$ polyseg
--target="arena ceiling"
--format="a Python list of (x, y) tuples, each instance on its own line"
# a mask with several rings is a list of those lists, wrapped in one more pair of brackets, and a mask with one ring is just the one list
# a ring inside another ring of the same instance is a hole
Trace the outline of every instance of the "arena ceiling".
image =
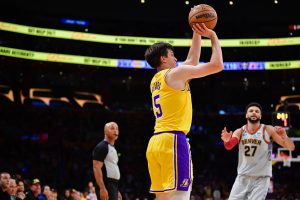
[(179, 35), (190, 30), (187, 21), (188, 12), (193, 5), (203, 3), (211, 5), (216, 9), (219, 18), (216, 30), (227, 37), (247, 34), (251, 37), (260, 36), (264, 34), (268, 35), (289, 34), (288, 25), (295, 24), (300, 24), (300, 14), (297, 1), (287, 0), (277, 0), (277, 4), (274, 3), (275, 0), (261, 0), (243, 1), (232, 0), (233, 5), (229, 5), (229, 0), (208, 0), (200, 1), (190, 0), (188, 5), (185, 4), (185, 0), (145, 0), (145, 3), (141, 3), (141, 0), (118, 0), (102, 1), (98, 0), (74, 1), (61, 1), (57, 0), (47, 1), (13, 1), (2, 1), (1, 6), (3, 8), (0, 17), (4, 19), (16, 20), (39, 25), (40, 24), (52, 26), (58, 26), (59, 18), (66, 17), (82, 19), (91, 21), (91, 28), (98, 32), (102, 26), (105, 29), (111, 29), (113, 33), (116, 30), (128, 32), (133, 34), (136, 32), (147, 33), (147, 29), (150, 34), (156, 31), (163, 32), (164, 28), (171, 28), (176, 36), (178, 29)]

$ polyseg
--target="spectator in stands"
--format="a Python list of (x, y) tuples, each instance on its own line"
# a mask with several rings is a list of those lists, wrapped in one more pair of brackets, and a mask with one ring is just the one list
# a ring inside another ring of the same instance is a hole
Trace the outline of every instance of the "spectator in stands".
[(70, 194), (70, 190), (69, 189), (65, 189), (64, 192), (62, 199), (63, 200), (67, 200), (69, 198)]
[(31, 182), (31, 184), (29, 190), (25, 193), (26, 195), (26, 200), (46, 200), (46, 198), (41, 192), (41, 187), (40, 180), (36, 178)]
[(87, 199), (90, 200), (97, 200), (97, 196), (96, 193), (94, 185), (93, 187), (92, 185), (89, 189), (87, 196)]
[(10, 198), (11, 200), (15, 200), (19, 199), (17, 197), (17, 187), (16, 180), (12, 178), (9, 180), (9, 186), (7, 191), (10, 196)]
[(3, 200), (10, 200), (10, 195), (8, 193), (9, 186), (10, 174), (6, 172), (1, 172), (0, 177), (0, 199)]
[(68, 200), (80, 200), (80, 192), (75, 189), (71, 189), (70, 192), (70, 197), (69, 195)]
[(51, 191), (50, 195), (51, 194), (50, 196), (52, 198), (49, 200), (58, 200), (58, 193), (56, 189), (52, 188)]
[(24, 183), (21, 179), (20, 181), (17, 177), (16, 181), (17, 187), (17, 198), (22, 200), (25, 199), (26, 196), (25, 193)]
[(22, 180), (17, 180), (19, 179), (16, 180), (17, 184), (17, 192), (23, 192), (24, 193), (25, 192), (25, 188), (24, 183)]
[(52, 193), (49, 185), (44, 185), (43, 187), (43, 191), (42, 192), (44, 196), (45, 196), (47, 200), (49, 200), (50, 196), (51, 194), (52, 196)]

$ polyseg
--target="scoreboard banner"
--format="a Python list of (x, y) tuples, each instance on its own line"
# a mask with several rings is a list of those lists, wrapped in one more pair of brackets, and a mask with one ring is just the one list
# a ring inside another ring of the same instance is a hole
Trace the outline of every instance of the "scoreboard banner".
[[(171, 44), (176, 47), (189, 47), (191, 43), (191, 39), (177, 38), (163, 38), (143, 37), (133, 36), (111, 35), (96, 34), (92, 33), (71, 31), (55, 29), (37, 27), (22, 25), (0, 21), (0, 30), (29, 35), (41, 37), (47, 37), (65, 39), (74, 40), (78, 40), (90, 42), (105, 43), (112, 44), (135, 45), (144, 45), (149, 46), (156, 42), (167, 42)], [(300, 45), (300, 37), (286, 37), (284, 38), (265, 38), (259, 39), (260, 38), (231, 39), (220, 39), (221, 47), (262, 47), (285, 46)], [(210, 47), (211, 45), (210, 40), (206, 39), (202, 39), (202, 47)]]
[[(139, 60), (116, 58), (106, 58), (86, 56), (65, 54), (42, 52), (33, 51), (21, 49), (12, 48), (0, 46), (0, 55), (5, 56), (33, 60), (51, 62), (56, 62), (74, 64), (86, 65), (100, 67), (130, 68), (145, 69), (152, 69), (145, 60)], [(253, 61), (247, 62), (224, 62), (224, 70), (269, 70), (294, 69), (300, 69), (300, 60), (293, 60), (291, 61), (277, 61), (267, 62), (269, 61), (261, 62), (257, 62)], [(177, 61), (179, 65), (182, 61)]]

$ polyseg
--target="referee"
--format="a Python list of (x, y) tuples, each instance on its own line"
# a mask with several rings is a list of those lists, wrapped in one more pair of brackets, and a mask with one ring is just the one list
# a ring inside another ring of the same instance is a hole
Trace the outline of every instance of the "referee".
[(114, 144), (118, 137), (119, 131), (117, 123), (113, 122), (108, 122), (110, 123), (105, 124), (104, 129), (104, 140), (103, 140), (97, 144), (93, 151), (93, 170), (95, 178), (100, 190), (100, 200), (122, 200), (122, 196), (118, 190), (118, 181), (120, 178), (120, 173), (118, 165), (118, 157), (117, 152), (114, 146)]

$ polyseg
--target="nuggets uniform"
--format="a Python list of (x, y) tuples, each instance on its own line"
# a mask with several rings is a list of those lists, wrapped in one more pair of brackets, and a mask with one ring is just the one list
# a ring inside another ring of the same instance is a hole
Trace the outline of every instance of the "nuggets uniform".
[(187, 82), (184, 90), (176, 90), (168, 86), (165, 81), (165, 77), (171, 68), (157, 72), (151, 82), (150, 88), (152, 95), (152, 99), (153, 111), (156, 118), (155, 131), (148, 144), (146, 156), (147, 156), (148, 165), (151, 181), (151, 185), (150, 192), (155, 193), (174, 191), (188, 191), (192, 180), (192, 165), (189, 145), (186, 139), (186, 135), (190, 129), (192, 118), (192, 105), (189, 85)]
[(265, 125), (262, 123), (259, 129), (255, 134), (250, 134), (248, 130), (246, 125), (242, 127), (242, 132), (241, 137), (239, 141), (239, 158), (237, 172), (238, 170), (238, 175), (231, 191), (229, 199), (231, 200), (236, 199), (254, 199), (256, 200), (265, 199), (272, 174), (272, 161), (271, 157), (272, 153), (272, 141), (268, 134), (265, 130)]

